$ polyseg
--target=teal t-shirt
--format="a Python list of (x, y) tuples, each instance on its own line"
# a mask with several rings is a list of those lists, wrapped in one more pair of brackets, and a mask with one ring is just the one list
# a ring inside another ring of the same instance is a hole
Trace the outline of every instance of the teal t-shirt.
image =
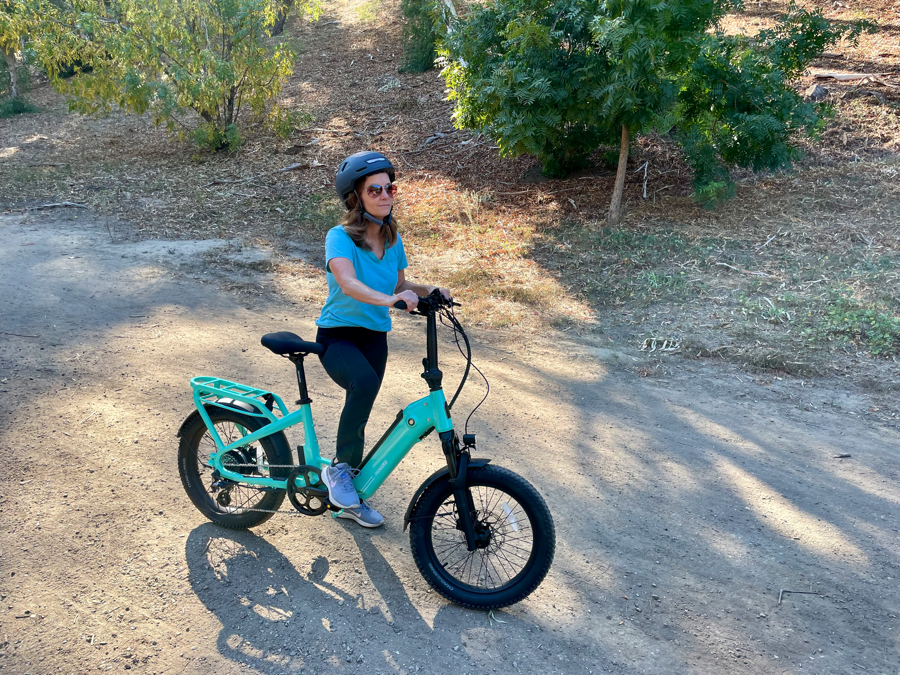
[(347, 258), (352, 262), (357, 278), (368, 287), (389, 295), (394, 295), (398, 280), (398, 272), (409, 266), (399, 234), (394, 245), (386, 249), (383, 257), (380, 261), (374, 253), (358, 247), (340, 225), (331, 229), (326, 236), (326, 275), (329, 294), (316, 325), (326, 328), (349, 327), (362, 327), (375, 331), (388, 332), (391, 328), (390, 308), (363, 303), (344, 294), (327, 264), (334, 258)]

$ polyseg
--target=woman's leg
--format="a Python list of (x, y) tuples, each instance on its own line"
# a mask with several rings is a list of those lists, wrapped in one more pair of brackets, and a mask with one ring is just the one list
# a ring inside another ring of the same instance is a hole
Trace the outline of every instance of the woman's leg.
[(357, 343), (341, 340), (330, 344), (321, 359), (322, 364), (329, 376), (346, 391), (345, 403), (338, 426), (336, 449), (337, 463), (346, 463), (353, 468), (358, 467), (362, 460), (365, 440), (365, 429), (383, 378), (387, 357), (387, 340)]

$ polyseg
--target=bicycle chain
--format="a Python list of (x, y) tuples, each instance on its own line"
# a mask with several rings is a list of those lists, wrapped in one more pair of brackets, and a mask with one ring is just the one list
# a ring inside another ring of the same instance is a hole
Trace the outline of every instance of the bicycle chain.
[[(298, 517), (306, 515), (299, 512), (294, 509), (290, 510), (275, 510), (240, 507), (242, 512), (256, 512), (276, 514), (284, 514)], [(257, 464), (229, 464), (228, 467), (241, 468), (257, 468)], [(286, 468), (295, 469), (304, 465), (265, 465), (270, 468)], [(428, 518), (432, 516), (411, 517), (410, 521)], [(440, 515), (453, 515), (452, 511), (452, 513)]]
[[(283, 468), (296, 469), (302, 466), (309, 466), (307, 465), (290, 465), (264, 464), (263, 466), (266, 468)], [(257, 464), (233, 464), (229, 463), (222, 466), (241, 468), (257, 468), (260, 466)]]
[[(289, 510), (277, 510), (263, 509), (244, 507), (237, 507), (243, 512), (256, 512), (278, 514), (283, 514), (300, 517), (305, 515), (293, 509)], [(278, 468), (297, 469), (304, 465), (281, 465), (265, 464), (265, 468)], [(225, 465), (230, 468), (258, 468), (258, 464), (229, 464)], [(253, 486), (237, 483), (243, 487), (253, 487)]]

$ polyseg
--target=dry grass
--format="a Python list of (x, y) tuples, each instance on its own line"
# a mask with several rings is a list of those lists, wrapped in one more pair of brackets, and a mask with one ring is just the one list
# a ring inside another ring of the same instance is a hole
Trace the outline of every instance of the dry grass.
[[(594, 169), (566, 180), (542, 181), (534, 158), (501, 159), (489, 140), (453, 128), (439, 73), (401, 74), (399, 10), (395, 1), (333, 0), (318, 24), (294, 18), (288, 29), (302, 51), (280, 104), (312, 113), (316, 122), (285, 141), (248, 126), (245, 145), (235, 155), (209, 155), (169, 138), (142, 118), (117, 114), (95, 121), (66, 113), (65, 102), (44, 86), (31, 95), (43, 112), (0, 122), (0, 207), (11, 208), (50, 199), (82, 202), (109, 220), (117, 236), (133, 238), (237, 238), (270, 246), (275, 252), (276, 287), (312, 302), (321, 302), (325, 284), (319, 260), (324, 233), (341, 215), (332, 188), (333, 169), (342, 157), (364, 148), (384, 151), (398, 163), (402, 191), (397, 210), (415, 278), (449, 286), (465, 303), (468, 322), (532, 332), (553, 327), (583, 334), (604, 332), (617, 342), (637, 347), (646, 336), (673, 336), (692, 346), (691, 356), (730, 358), (750, 369), (773, 369), (789, 373), (854, 372), (868, 350), (864, 335), (842, 337), (814, 329), (837, 291), (844, 288), (856, 302), (895, 317), (900, 301), (900, 179), (900, 16), (894, 3), (871, 2), (845, 7), (818, 2), (830, 18), (847, 22), (865, 15), (880, 18), (881, 31), (818, 62), (798, 87), (808, 88), (817, 72), (884, 72), (880, 82), (825, 82), (835, 113), (820, 143), (806, 143), (807, 157), (789, 174), (757, 176), (739, 172), (737, 198), (711, 213), (691, 200), (691, 177), (676, 148), (665, 137), (640, 138), (631, 157), (632, 171), (648, 161), (647, 199), (643, 199), (643, 173), (632, 173), (626, 186), (624, 223), (612, 232), (603, 223), (614, 176), (597, 152)], [(788, 6), (783, 2), (759, 2), (726, 20), (727, 30), (757, 32)], [(876, 359), (887, 382), (898, 378), (896, 364)], [(314, 167), (284, 173), (276, 170), (296, 162)]]

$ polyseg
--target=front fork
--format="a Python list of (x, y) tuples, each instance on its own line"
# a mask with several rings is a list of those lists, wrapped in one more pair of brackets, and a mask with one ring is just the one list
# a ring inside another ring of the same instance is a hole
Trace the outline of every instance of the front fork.
[(458, 519), (457, 527), (464, 533), (468, 551), (486, 547), (485, 534), (479, 535), (475, 529), (476, 512), (470, 490), (466, 487), (466, 478), (470, 455), (469, 449), (474, 445), (474, 438), (461, 449), (458, 437), (454, 430), (438, 433), (449, 470), (450, 481), (457, 509)]

